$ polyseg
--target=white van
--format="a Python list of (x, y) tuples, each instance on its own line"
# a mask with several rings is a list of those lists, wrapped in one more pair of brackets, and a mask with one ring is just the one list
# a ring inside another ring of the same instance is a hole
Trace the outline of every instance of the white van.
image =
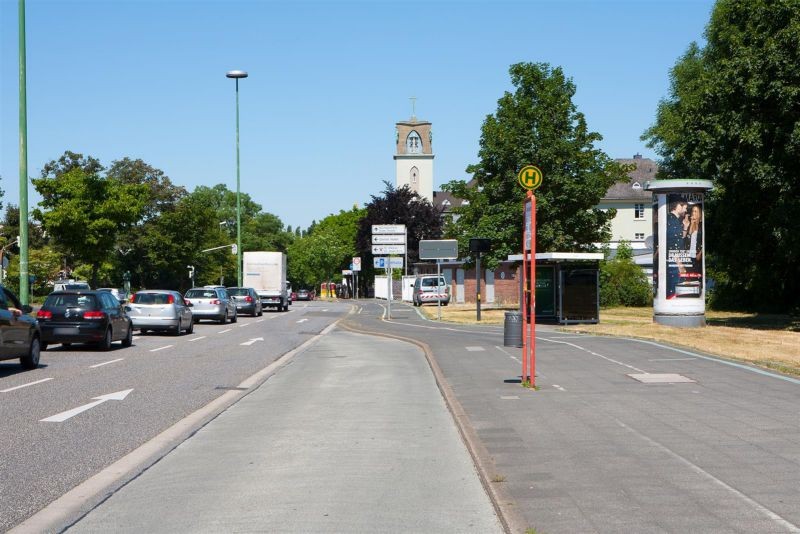
[(71, 280), (62, 280), (55, 282), (54, 287), (54, 291), (75, 290), (91, 290), (90, 286), (87, 282), (83, 281)]
[(447, 284), (444, 276), (430, 275), (424, 275), (417, 277), (413, 285), (412, 301), (415, 307), (427, 303), (436, 303), (441, 302), (442, 305), (448, 305), (450, 300), (450, 288)]

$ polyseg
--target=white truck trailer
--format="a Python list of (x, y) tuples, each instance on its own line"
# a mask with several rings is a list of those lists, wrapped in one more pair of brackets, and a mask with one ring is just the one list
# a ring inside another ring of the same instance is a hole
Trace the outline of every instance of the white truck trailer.
[(260, 251), (243, 252), (243, 270), (244, 274), (243, 281), (245, 287), (251, 287), (255, 289), (261, 300), (263, 307), (273, 307), (281, 311), (288, 311), (290, 297), (287, 286), (286, 277), (286, 255), (282, 252)]

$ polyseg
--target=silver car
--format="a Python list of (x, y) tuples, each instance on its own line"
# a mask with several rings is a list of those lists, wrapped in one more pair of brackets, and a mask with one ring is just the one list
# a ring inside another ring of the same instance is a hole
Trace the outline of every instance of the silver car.
[(168, 331), (177, 336), (185, 330), (187, 334), (192, 334), (194, 322), (192, 310), (180, 293), (176, 291), (166, 290), (142, 290), (132, 295), (128, 301), (129, 315), (135, 328), (146, 334), (147, 330), (160, 331)]
[(209, 319), (217, 321), (221, 324), (226, 324), (229, 320), (234, 323), (237, 322), (237, 312), (235, 300), (230, 297), (224, 287), (211, 286), (213, 287), (192, 288), (185, 294), (185, 298), (192, 306), (194, 322), (198, 322), (202, 319)]
[(263, 314), (263, 310), (261, 300), (253, 288), (243, 287), (228, 287), (227, 292), (235, 301), (237, 309), (237, 313), (246, 313), (252, 316), (260, 316)]

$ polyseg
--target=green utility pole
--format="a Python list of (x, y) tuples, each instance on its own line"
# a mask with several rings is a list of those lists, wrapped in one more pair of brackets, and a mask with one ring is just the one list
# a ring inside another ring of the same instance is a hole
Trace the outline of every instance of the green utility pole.
[(29, 304), (28, 244), (28, 194), (27, 145), (27, 112), (26, 91), (25, 4), (25, 0), (19, 0), (19, 102), (20, 168), (19, 179), (20, 199), (19, 212), (20, 234), (19, 238), (20, 256), (20, 300), (23, 305)]
[(236, 188), (237, 210), (237, 279), (238, 288), (242, 286), (242, 256), (241, 233), (241, 213), (240, 190), (240, 170), (239, 147), (239, 94), (238, 85), (239, 79), (248, 77), (248, 73), (244, 71), (234, 70), (226, 73), (226, 77), (236, 79)]

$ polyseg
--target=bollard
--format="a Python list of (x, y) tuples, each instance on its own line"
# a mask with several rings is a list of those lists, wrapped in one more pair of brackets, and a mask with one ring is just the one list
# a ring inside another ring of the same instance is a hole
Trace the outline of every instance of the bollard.
[(522, 313), (514, 311), (516, 312), (505, 312), (504, 333), (504, 346), (521, 348), (523, 346), (522, 341)]

